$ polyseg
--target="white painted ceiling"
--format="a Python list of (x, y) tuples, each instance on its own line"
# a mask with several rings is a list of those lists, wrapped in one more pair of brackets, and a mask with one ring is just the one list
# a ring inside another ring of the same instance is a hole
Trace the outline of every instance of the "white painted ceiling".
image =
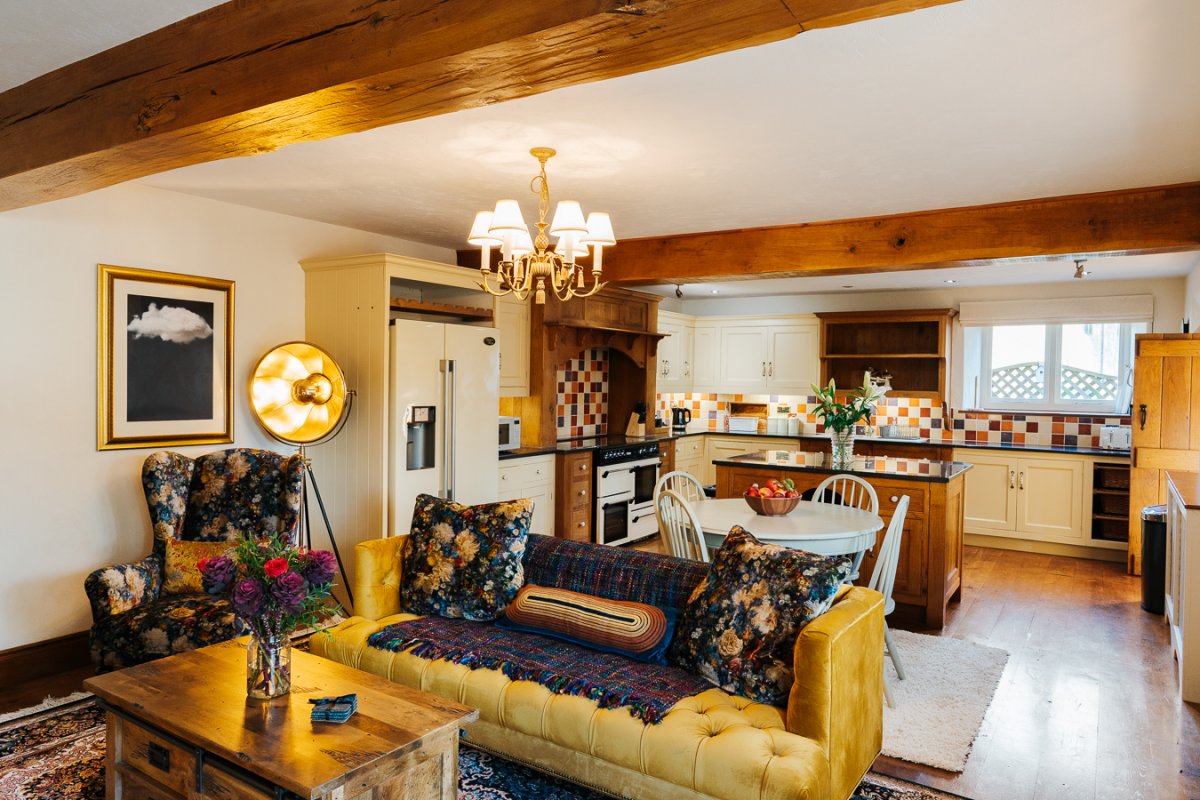
[[(474, 212), (505, 196), (523, 200), (527, 221), (535, 217), (535, 205), (525, 192), (537, 163), (526, 153), (534, 145), (552, 145), (561, 153), (548, 164), (552, 194), (611, 212), (619, 238), (835, 219), (1200, 180), (1200, 1), (1183, 0), (965, 0), (958, 3), (844, 27), (808, 32), (790, 40), (627, 77), (319, 142), (298, 144), (269, 154), (199, 165), (142, 179), (149, 185), (450, 247), (461, 247)], [(205, 7), (212, 2), (109, 0), (0, 0), (0, 85), (12, 84)], [(1115, 278), (1185, 273), (1195, 258), (1105, 259)], [(1021, 269), (1036, 281), (1045, 264), (957, 270), (966, 281), (1011, 282)], [(870, 276), (877, 288), (904, 288), (941, 282), (940, 271)], [(804, 278), (804, 291), (837, 290), (819, 278)], [(827, 280), (857, 285), (865, 278)]]

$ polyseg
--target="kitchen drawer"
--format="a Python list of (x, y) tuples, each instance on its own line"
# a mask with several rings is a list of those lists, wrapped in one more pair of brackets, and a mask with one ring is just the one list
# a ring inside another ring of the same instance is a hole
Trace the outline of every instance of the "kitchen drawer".
[(911, 497), (907, 517), (923, 518), (925, 514), (926, 502), (926, 489), (915, 481), (901, 486), (875, 486), (879, 502), (879, 513), (886, 526), (889, 522), (901, 497), (905, 495)]
[(573, 510), (568, 516), (568, 523), (565, 529), (560, 533), (556, 531), (556, 535), (572, 541), (591, 542), (590, 520), (591, 514), (587, 507), (582, 510)]
[(705, 449), (705, 436), (691, 436), (675, 440), (677, 462), (702, 457)]
[(508, 490), (513, 490), (532, 484), (541, 484), (554, 478), (553, 456), (514, 460), (510, 462), (501, 462), (499, 473), (501, 496)]
[(591, 480), (585, 480), (583, 481), (572, 481), (568, 487), (568, 496), (566, 500), (572, 512), (577, 511), (581, 509), (585, 510), (590, 508), (592, 499), (591, 486)]
[[(117, 739), (116, 763), (122, 764), (150, 778), (153, 783), (171, 790), (184, 798), (195, 786), (199, 760), (196, 753), (171, 739), (141, 726), (123, 717), (117, 717), (117, 724), (121, 731)], [(153, 794), (146, 794), (147, 797), (158, 797)]]

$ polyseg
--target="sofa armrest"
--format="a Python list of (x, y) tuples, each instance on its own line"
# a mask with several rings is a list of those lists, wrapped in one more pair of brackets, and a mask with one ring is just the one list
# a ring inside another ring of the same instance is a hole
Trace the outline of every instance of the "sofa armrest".
[(159, 555), (150, 555), (137, 562), (107, 566), (92, 572), (85, 579), (84, 587), (90, 603), (94, 622), (99, 622), (110, 616), (123, 613), (158, 598), (162, 579), (162, 563)]
[(356, 569), (354, 592), (356, 601), (354, 612), (358, 616), (377, 620), (400, 612), (399, 588), (401, 583), (403, 547), (409, 537), (404, 535), (368, 540), (357, 544), (355, 549)]
[(842, 590), (831, 609), (804, 627), (798, 636), (794, 652), (795, 680), (790, 693), (786, 716), (787, 730), (815, 741), (824, 749), (829, 760), (832, 798), (848, 797), (881, 751), (883, 706), (884, 602), (880, 593), (860, 586)]

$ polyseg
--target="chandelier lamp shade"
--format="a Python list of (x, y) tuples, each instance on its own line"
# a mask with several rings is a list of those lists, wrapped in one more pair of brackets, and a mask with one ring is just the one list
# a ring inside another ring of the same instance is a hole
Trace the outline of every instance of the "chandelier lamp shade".
[[(562, 301), (593, 295), (605, 286), (601, 279), (604, 248), (617, 244), (609, 215), (603, 212), (592, 212), (585, 217), (578, 201), (566, 200), (558, 202), (550, 223), (546, 218), (550, 208), (550, 197), (545, 162), (557, 153), (551, 148), (538, 147), (529, 151), (540, 163), (539, 174), (532, 179), (530, 189), (539, 199), (536, 235), (531, 235), (516, 199), (500, 199), (492, 211), (477, 212), (468, 237), (468, 243), (481, 247), (480, 286), (491, 295), (501, 296), (511, 294), (522, 302), (532, 295), (536, 304), (544, 304), (548, 290)], [(492, 248), (500, 248), (499, 264), (492, 266)], [(578, 260), (591, 257), (590, 268)], [(551, 250), (551, 236), (557, 240)]]

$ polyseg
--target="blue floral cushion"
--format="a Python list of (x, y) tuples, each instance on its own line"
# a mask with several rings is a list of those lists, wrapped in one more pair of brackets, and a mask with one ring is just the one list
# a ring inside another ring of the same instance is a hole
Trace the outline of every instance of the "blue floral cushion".
[(836, 593), (852, 567), (850, 557), (826, 557), (760, 542), (751, 534), (736, 525), (713, 557), (707, 578), (696, 587), (680, 620), (669, 656), (674, 664), (697, 673), (725, 691), (781, 707), (785, 705), (794, 678), (793, 649), (799, 629), (831, 606)]
[(526, 499), (473, 506), (466, 506), (422, 494), (416, 498), (411, 534), (404, 545), (400, 598), (402, 608), (411, 613), (483, 621), (496, 620), (524, 583), (523, 560), (532, 514), (532, 501)]

